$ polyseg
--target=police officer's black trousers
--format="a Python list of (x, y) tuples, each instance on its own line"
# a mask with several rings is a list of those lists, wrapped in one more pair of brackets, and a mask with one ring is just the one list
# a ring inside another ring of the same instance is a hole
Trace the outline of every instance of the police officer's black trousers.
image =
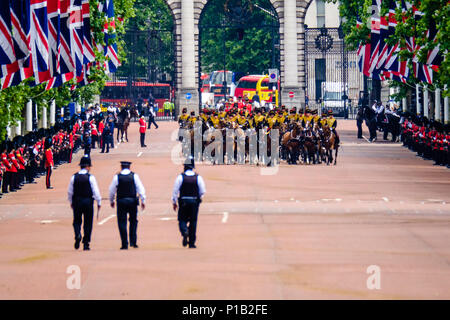
[(158, 127), (158, 126), (155, 121), (154, 117), (151, 117), (149, 118), (148, 127), (146, 128), (150, 129), (151, 127), (152, 122), (157, 129)]
[[(130, 221), (129, 230), (129, 242), (132, 246), (137, 244), (137, 227), (138, 223), (137, 216), (137, 204), (128, 204), (127, 200), (118, 199), (117, 204), (117, 215), (118, 225), (122, 244), (123, 248), (128, 246), (127, 223), (127, 218), (129, 215), (129, 223)], [(128, 202), (132, 202), (134, 200), (129, 200)]]
[[(179, 225), (179, 229), (182, 235), (182, 236), (188, 233), (189, 237), (189, 245), (194, 245), (196, 240), (196, 233), (198, 213), (199, 208), (199, 204), (183, 204), (181, 200), (179, 203), (178, 217)], [(189, 222), (189, 226), (187, 225)]]
[[(73, 211), (74, 217), (73, 222), (73, 226), (75, 234), (75, 240), (81, 239), (84, 244), (89, 244), (91, 240), (93, 221), (94, 212), (93, 205), (93, 198), (78, 198), (73, 200)], [(83, 231), (84, 235), (83, 239), (81, 235), (81, 226), (83, 223)]]

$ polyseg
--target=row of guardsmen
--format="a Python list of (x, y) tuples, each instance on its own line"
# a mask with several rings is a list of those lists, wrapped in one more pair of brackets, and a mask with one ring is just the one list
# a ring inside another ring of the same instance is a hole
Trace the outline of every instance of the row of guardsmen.
[(450, 168), (450, 124), (444, 125), (436, 121), (430, 121), (425, 117), (409, 116), (404, 119), (402, 125), (401, 140), (404, 146), (409, 148), (423, 158), (429, 160), (434, 160), (435, 164)]
[[(98, 140), (100, 146), (104, 140), (96, 137), (103, 132), (104, 124), (104, 119), (100, 119), (81, 120), (78, 116), (69, 121), (62, 123), (58, 123), (53, 127), (49, 129), (41, 129), (35, 132), (31, 132), (24, 136), (17, 136), (12, 140), (7, 139), (0, 144), (0, 197), (4, 194), (18, 191), (27, 183), (36, 183), (35, 179), (45, 175), (46, 178), (45, 185), (47, 189), (53, 189), (51, 182), (51, 177), (53, 169), (64, 163), (71, 163), (73, 155), (80, 147), (85, 148), (85, 153), (89, 154), (92, 146), (95, 148), (95, 144)], [(98, 129), (95, 122), (97, 120), (99, 124)]]
[(250, 128), (256, 128), (266, 124), (270, 128), (277, 124), (300, 122), (304, 128), (308, 124), (317, 124), (319, 127), (327, 125), (331, 128), (336, 128), (337, 122), (333, 115), (332, 109), (320, 116), (317, 110), (311, 110), (307, 108), (303, 111), (302, 108), (297, 114), (297, 108), (293, 107), (289, 112), (285, 106), (266, 111), (264, 108), (256, 108), (252, 111), (246, 108), (232, 108), (227, 111), (222, 106), (219, 110), (203, 108), (198, 117), (193, 110), (189, 115), (186, 108), (183, 108), (178, 120), (181, 126), (189, 125), (194, 125), (197, 120), (201, 119), (205, 122), (210, 123), (215, 129), (219, 128), (221, 121), (228, 123), (235, 122), (242, 126), (246, 125)]

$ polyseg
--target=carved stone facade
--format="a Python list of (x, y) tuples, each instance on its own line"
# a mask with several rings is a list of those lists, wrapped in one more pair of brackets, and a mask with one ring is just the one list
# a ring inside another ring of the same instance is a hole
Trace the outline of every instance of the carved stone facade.
[[(202, 11), (209, 0), (166, 0), (174, 19), (175, 59), (176, 77), (175, 81), (177, 90), (175, 100), (178, 112), (180, 108), (187, 107), (189, 112), (194, 111), (198, 112), (199, 101), (198, 86), (199, 53), (198, 55), (199, 24)], [(280, 26), (280, 57), (281, 101), (288, 106), (304, 107), (306, 82), (305, 65), (304, 23), (306, 12), (312, 0), (270, 0), (278, 15)], [(293, 92), (295, 97), (289, 98), (289, 92)]]

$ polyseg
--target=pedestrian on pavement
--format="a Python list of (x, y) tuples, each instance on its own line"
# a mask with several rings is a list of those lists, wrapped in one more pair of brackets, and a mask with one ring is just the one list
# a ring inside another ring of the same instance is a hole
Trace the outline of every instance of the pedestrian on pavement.
[(148, 147), (145, 144), (145, 133), (147, 128), (146, 127), (145, 117), (143, 116), (142, 115), (139, 121), (139, 125), (140, 125), (139, 129), (140, 135), (140, 141), (141, 147)]
[(149, 107), (149, 118), (148, 129), (152, 128), (151, 127), (152, 122), (156, 128), (157, 130), (158, 128), (159, 127), (155, 121), (155, 119), (156, 115), (153, 107)]
[[(92, 231), (94, 211), (94, 200), (97, 201), (97, 207), (99, 211), (101, 207), (101, 197), (97, 182), (94, 176), (89, 173), (92, 165), (91, 160), (88, 156), (83, 156), (80, 161), (80, 171), (72, 176), (68, 189), (68, 199), (73, 210), (73, 226), (75, 234), (75, 241), (74, 248), (78, 249), (82, 239), (83, 245), (83, 250), (90, 250), (89, 243), (90, 245)], [(83, 227), (84, 237), (81, 236), (81, 226), (84, 221)]]
[[(130, 170), (131, 162), (125, 161), (121, 161), (121, 171), (119, 174), (115, 175), (109, 188), (109, 196), (111, 207), (114, 208), (115, 206), (114, 198), (117, 192), (117, 217), (120, 236), (122, 245), (120, 249), (124, 250), (128, 249), (128, 245), (129, 243), (131, 247), (138, 248), (137, 241), (137, 227), (138, 223), (137, 216), (140, 196), (142, 210), (145, 210), (145, 200), (146, 198), (145, 189), (138, 175)], [(127, 220), (128, 214), (130, 223), (129, 228), (129, 241), (128, 243), (127, 229)]]
[(194, 159), (191, 155), (186, 161), (184, 165), (184, 172), (177, 176), (173, 189), (172, 198), (173, 207), (174, 211), (178, 210), (179, 231), (181, 232), (182, 238), (182, 244), (185, 248), (189, 243), (189, 248), (196, 248), (196, 232), (199, 206), (206, 191), (204, 181), (202, 177), (192, 170), (195, 168)]

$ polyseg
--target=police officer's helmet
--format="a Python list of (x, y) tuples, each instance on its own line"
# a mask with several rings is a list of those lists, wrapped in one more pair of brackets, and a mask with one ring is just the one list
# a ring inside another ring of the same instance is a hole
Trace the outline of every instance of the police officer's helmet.
[(184, 171), (191, 170), (195, 168), (194, 158), (192, 156), (188, 156), (184, 164)]
[(81, 158), (79, 166), (83, 168), (83, 167), (92, 166), (91, 160), (89, 156), (86, 155)]

